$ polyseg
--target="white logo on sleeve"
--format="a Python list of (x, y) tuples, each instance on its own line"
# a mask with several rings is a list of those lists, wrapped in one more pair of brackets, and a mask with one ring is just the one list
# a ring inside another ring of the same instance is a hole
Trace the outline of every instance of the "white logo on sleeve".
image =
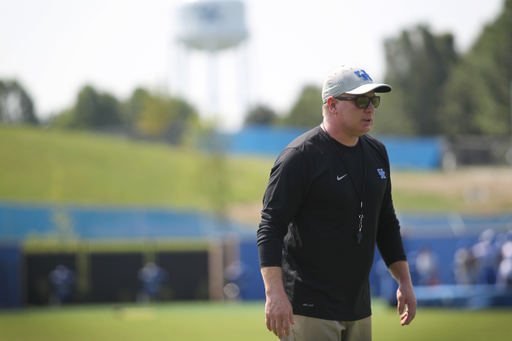
[(348, 175), (346, 174), (342, 176), (337, 176), (337, 180), (339, 181)]
[(386, 179), (386, 175), (384, 170), (382, 169), (377, 169), (377, 171), (381, 177), (381, 179)]

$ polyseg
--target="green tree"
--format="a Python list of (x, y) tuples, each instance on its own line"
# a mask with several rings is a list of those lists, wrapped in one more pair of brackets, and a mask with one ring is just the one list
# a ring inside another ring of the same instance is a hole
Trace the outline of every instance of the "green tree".
[(128, 100), (121, 102), (108, 93), (99, 93), (91, 86), (84, 86), (78, 94), (76, 103), (72, 108), (65, 110), (53, 119), (53, 126), (58, 127), (88, 129), (106, 128), (105, 132), (114, 132), (134, 136), (143, 136), (148, 138), (164, 140), (171, 143), (181, 143), (184, 132), (190, 127), (198, 122), (198, 115), (195, 109), (183, 99), (171, 97), (165, 94), (151, 92), (142, 88), (136, 88)]
[(289, 113), (281, 122), (286, 125), (299, 127), (312, 128), (318, 125), (322, 122), (322, 104), (321, 89), (314, 85), (306, 85), (302, 90), (297, 101)]
[(377, 110), (377, 114), (375, 131), (380, 132), (409, 135), (436, 135), (443, 132), (438, 113), (443, 86), (458, 58), (454, 48), (454, 37), (450, 34), (436, 36), (432, 34), (427, 26), (419, 26), (410, 31), (403, 31), (399, 37), (387, 39), (385, 44), (387, 68), (385, 82), (393, 86), (393, 91), (383, 96), (383, 106)]
[(149, 91), (143, 88), (136, 88), (129, 99), (123, 105), (123, 119), (126, 123), (135, 124), (141, 115), (142, 112), (144, 111), (145, 103), (150, 99), (151, 95)]
[(75, 105), (70, 109), (65, 110), (54, 119), (54, 126), (58, 126), (71, 128), (88, 129), (118, 125), (122, 123), (122, 117), (120, 103), (115, 97), (107, 93), (99, 93), (91, 86), (84, 86), (79, 92)]
[(139, 103), (143, 106), (136, 110), (140, 110), (138, 117), (136, 119), (136, 125), (139, 132), (146, 136), (154, 138), (162, 138), (172, 143), (178, 143), (182, 142), (182, 138), (185, 131), (198, 120), (198, 115), (195, 109), (183, 99), (171, 97), (166, 95), (160, 94), (153, 95), (149, 94), (145, 94), (140, 97), (144, 99)]
[(21, 85), (16, 81), (0, 81), (0, 122), (12, 124), (39, 124), (39, 121), (36, 115), (32, 99)]
[(76, 127), (83, 128), (104, 127), (102, 126), (116, 125), (121, 123), (121, 117), (119, 103), (117, 99), (111, 95), (106, 93), (99, 93), (91, 86), (86, 86), (79, 92), (76, 105), (75, 106), (75, 123)]
[(506, 0), (502, 11), (495, 21), (485, 27), (482, 33), (470, 50), (453, 71), (445, 86), (440, 108), (440, 117), (447, 134), (453, 136), (459, 134), (476, 134), (499, 135), (511, 133), (510, 114), (510, 96), (512, 76), (512, 0)]
[(269, 107), (265, 105), (260, 104), (250, 108), (250, 109), (245, 119), (245, 125), (269, 125), (273, 124), (277, 117), (276, 112)]

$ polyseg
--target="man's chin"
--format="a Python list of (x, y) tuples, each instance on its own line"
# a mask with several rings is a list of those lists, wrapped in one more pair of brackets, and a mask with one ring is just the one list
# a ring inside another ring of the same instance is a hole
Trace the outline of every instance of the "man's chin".
[(365, 126), (361, 129), (362, 133), (362, 134), (366, 134), (366, 133), (370, 132), (371, 129), (371, 125), (367, 125), (369, 126)]

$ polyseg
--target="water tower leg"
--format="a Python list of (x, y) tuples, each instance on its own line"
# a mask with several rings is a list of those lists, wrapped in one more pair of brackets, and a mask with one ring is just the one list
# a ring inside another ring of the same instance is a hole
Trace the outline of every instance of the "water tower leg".
[(249, 110), (249, 106), (248, 95), (250, 92), (249, 78), (248, 65), (248, 58), (247, 43), (241, 43), (238, 49), (238, 88), (236, 92), (239, 99), (240, 112), (242, 125)]
[[(219, 112), (218, 75), (218, 68), (217, 53), (214, 49), (208, 52), (208, 58), (209, 94), (208, 113), (210, 116), (210, 118), (216, 121), (219, 117), (218, 116)], [(217, 125), (220, 122), (216, 122)]]
[(190, 52), (189, 48), (183, 45), (178, 45), (176, 51), (176, 75), (176, 81), (177, 85), (176, 88), (178, 96), (182, 98), (187, 98), (189, 89), (189, 64)]

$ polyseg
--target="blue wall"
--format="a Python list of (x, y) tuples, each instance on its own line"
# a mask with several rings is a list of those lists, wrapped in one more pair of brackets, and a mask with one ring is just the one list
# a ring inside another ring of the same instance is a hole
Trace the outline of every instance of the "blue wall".
[(265, 299), (265, 291), (263, 282), (260, 271), (258, 249), (256, 243), (256, 239), (250, 239), (250, 238), (240, 243), (240, 261), (244, 264), (247, 275), (247, 282), (241, 289), (240, 295), (243, 300), (256, 300)]
[[(457, 249), (463, 245), (474, 245), (478, 238), (474, 237), (469, 238), (465, 237), (461, 238), (454, 237), (452, 238), (420, 238), (404, 239), (404, 246), (411, 269), (411, 274), (414, 286), (418, 284), (418, 276), (415, 270), (415, 258), (420, 250), (427, 245), (438, 258), (440, 266), (439, 273), (440, 284), (455, 284), (453, 265), (454, 256)], [(241, 244), (241, 260), (245, 266), (248, 273), (249, 280), (247, 284), (241, 291), (241, 295), (244, 300), (248, 300), (265, 299), (264, 283), (261, 277), (259, 265), (258, 252), (256, 244), (256, 240), (251, 241), (247, 240)], [(377, 249), (376, 250), (374, 264), (370, 274), (370, 282), (373, 295), (378, 296), (382, 295), (394, 297), (397, 287), (396, 283), (385, 266)]]
[(21, 251), (17, 245), (0, 245), (0, 308), (14, 308), (22, 306), (21, 279)]
[[(256, 226), (249, 227), (231, 222), (217, 222), (211, 216), (194, 212), (125, 208), (103, 208), (41, 205), (37, 206), (6, 204), (0, 204), (0, 306), (18, 306), (19, 302), (19, 274), (21, 253), (15, 244), (33, 236), (46, 237), (66, 236), (87, 239), (115, 238), (119, 239), (171, 237), (200, 237), (219, 236), (226, 232), (237, 234), (241, 238), (240, 253), (241, 261), (245, 266), (245, 284), (241, 289), (242, 299), (264, 299), (264, 288), (260, 273), (258, 254), (256, 243)], [(512, 212), (492, 216), (427, 215), (400, 215), (405, 248), (412, 266), (415, 256), (422, 247), (427, 246), (436, 254), (441, 265), (439, 275), (442, 284), (455, 284), (453, 272), (453, 259), (455, 252), (462, 244), (473, 245), (482, 231), (489, 228), (497, 232), (504, 232), (512, 227)], [(377, 251), (370, 279), (374, 293), (380, 293), (386, 285), (393, 287), (393, 282), (387, 271), (382, 271), (380, 256)]]

